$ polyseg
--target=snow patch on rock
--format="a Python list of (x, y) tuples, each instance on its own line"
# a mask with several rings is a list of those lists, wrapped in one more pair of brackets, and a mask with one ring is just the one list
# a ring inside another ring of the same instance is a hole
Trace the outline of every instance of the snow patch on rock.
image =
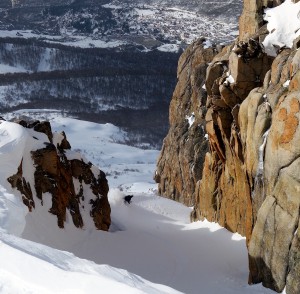
[(293, 46), (293, 42), (300, 34), (300, 2), (294, 3), (290, 0), (286, 0), (285, 2), (278, 6), (274, 8), (269, 8), (265, 9), (265, 13), (264, 20), (268, 22), (267, 27), (269, 33), (263, 43), (267, 54), (273, 56), (277, 56), (275, 46), (273, 45), (281, 47), (285, 46), (290, 48)]
[(195, 120), (195, 113), (193, 112), (190, 116), (186, 116), (186, 120), (188, 120), (189, 126), (189, 128), (194, 124)]

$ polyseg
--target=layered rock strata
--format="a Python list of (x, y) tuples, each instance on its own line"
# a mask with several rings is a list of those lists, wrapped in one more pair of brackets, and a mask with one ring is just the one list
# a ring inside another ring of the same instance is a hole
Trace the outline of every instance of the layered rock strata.
[[(105, 174), (91, 163), (82, 159), (80, 155), (70, 151), (71, 147), (64, 132), (60, 134), (55, 133), (53, 134), (49, 122), (40, 122), (28, 123), (25, 121), (18, 121), (22, 126), (47, 135), (49, 141), (44, 143), (44, 148), (31, 151), (31, 154), (24, 154), (24, 156), (30, 156), (32, 160), (32, 168), (24, 167), (23, 160), (20, 164), (17, 173), (7, 179), (11, 186), (21, 192), (23, 202), (31, 213), (36, 207), (36, 202), (40, 202), (43, 207), (46, 198), (51, 197), (51, 205), (49, 212), (57, 217), (57, 223), (60, 228), (64, 228), (64, 224), (67, 212), (70, 213), (73, 223), (78, 228), (82, 228), (86, 225), (83, 220), (83, 214), (87, 214), (93, 219), (96, 229), (108, 231), (111, 222), (110, 217), (110, 207), (107, 196), (109, 189)], [(34, 179), (33, 184), (26, 180), (31, 177)]]

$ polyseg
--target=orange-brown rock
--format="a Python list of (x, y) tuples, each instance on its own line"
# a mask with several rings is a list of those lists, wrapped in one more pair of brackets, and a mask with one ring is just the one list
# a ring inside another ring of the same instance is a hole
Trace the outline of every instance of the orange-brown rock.
[[(240, 232), (250, 238), (252, 227), (251, 179), (249, 182), (243, 151), (243, 145), (240, 137), (238, 115), (239, 105), (247, 96), (252, 89), (263, 84), (264, 78), (270, 67), (270, 60), (256, 41), (242, 42), (243, 52), (236, 51), (233, 45), (226, 47), (216, 55), (213, 48), (204, 49), (201, 42), (195, 43), (182, 55), (179, 62), (178, 75), (179, 79), (170, 106), (170, 131), (165, 140), (158, 163), (155, 180), (159, 183), (159, 191), (161, 195), (180, 201), (188, 205), (194, 205), (192, 220), (205, 218), (219, 222), (231, 231)], [(204, 155), (207, 149), (202, 147), (206, 144), (203, 129), (205, 125), (211, 154)], [(207, 94), (207, 100), (203, 89), (204, 81)], [(194, 76), (199, 76), (195, 81)]]
[(204, 49), (205, 45), (204, 40), (199, 40), (188, 47), (179, 60), (178, 69), (178, 82), (174, 92), (170, 106), (170, 129), (168, 134), (164, 141), (161, 153), (158, 161), (155, 179), (159, 186), (159, 193), (164, 196), (181, 202), (190, 205), (194, 205), (195, 189), (196, 182), (202, 178), (202, 168), (205, 154), (207, 150), (208, 143), (205, 137), (205, 119), (206, 92), (203, 88), (205, 80), (206, 70), (208, 65), (216, 54), (216, 50), (212, 48)]
[[(242, 55), (246, 53), (236, 51), (234, 48), (223, 55), (222, 64), (224, 64), (223, 71), (218, 70), (220, 77), (215, 75), (215, 64), (219, 63), (219, 56), (216, 56), (209, 67), (207, 73), (207, 80), (210, 80), (211, 70), (214, 74), (213, 76), (219, 83), (219, 98), (224, 104), (216, 103), (218, 97), (208, 97), (206, 121), (206, 129), (209, 136), (210, 154), (206, 155), (202, 179), (196, 184), (196, 199), (192, 219), (194, 220), (206, 218), (211, 221), (216, 221), (231, 231), (240, 233), (250, 238), (253, 224), (252, 219), (251, 182), (249, 180), (245, 165), (245, 159), (243, 145), (241, 140), (240, 127), (240, 123), (238, 117), (239, 105), (248, 95), (252, 89), (263, 84), (264, 77), (270, 68), (270, 63), (268, 57), (263, 53), (262, 48), (253, 41), (250, 45), (243, 43), (243, 47), (246, 51), (249, 46), (256, 46), (258, 51), (253, 55)], [(212, 82), (206, 82), (206, 86), (215, 84)], [(208, 89), (208, 93), (213, 93)]]
[[(274, 60), (266, 55), (262, 47), (256, 40), (262, 39), (265, 32), (262, 15), (264, 7), (272, 7), (280, 5), (283, 1), (245, 0), (243, 14), (240, 20), (240, 36), (234, 45), (224, 48), (222, 52), (216, 55), (207, 67), (205, 81), (207, 96), (205, 105), (201, 95), (201, 116), (205, 121), (196, 121), (205, 127), (208, 135), (209, 151), (201, 160), (193, 156), (193, 148), (183, 142), (193, 142), (189, 137), (189, 124), (183, 123), (188, 115), (194, 102), (192, 93), (200, 93), (204, 80), (191, 89), (189, 75), (193, 71), (192, 54), (198, 54), (190, 49), (181, 59), (181, 64), (190, 65), (177, 86), (170, 108), (171, 131), (165, 141), (158, 167), (157, 179), (160, 184), (160, 190), (165, 196), (191, 204), (185, 199), (194, 199), (194, 209), (191, 215), (192, 220), (206, 219), (217, 222), (229, 230), (246, 235), (249, 254), (249, 283), (260, 283), (279, 292), (286, 288), (288, 294), (300, 293), (300, 159), (300, 50), (286, 48), (282, 49)], [(186, 168), (189, 162), (193, 163), (193, 174)], [(188, 162), (183, 162), (182, 154), (189, 158)], [(191, 177), (197, 171), (200, 177)], [(172, 129), (179, 120), (176, 129)], [(198, 136), (195, 131), (192, 136)]]

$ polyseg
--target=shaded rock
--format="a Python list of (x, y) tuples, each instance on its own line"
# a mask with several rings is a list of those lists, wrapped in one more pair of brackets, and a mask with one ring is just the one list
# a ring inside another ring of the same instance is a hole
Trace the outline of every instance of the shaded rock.
[(30, 212), (35, 208), (35, 203), (33, 199), (33, 195), (30, 184), (22, 177), (23, 173), (22, 168), (22, 161), (21, 163), (16, 174), (12, 176), (7, 179), (10, 184), (11, 184), (12, 188), (16, 188), (20, 191), (22, 195), (22, 199), (23, 203), (27, 206)]
[(164, 140), (162, 150), (157, 165), (157, 169), (155, 175), (155, 179), (159, 186), (159, 191), (160, 195), (179, 201), (188, 205), (193, 205), (195, 196), (195, 184), (202, 176), (202, 168), (205, 155), (208, 149), (208, 142), (205, 136), (205, 121), (204, 119), (206, 111), (205, 107), (206, 103), (206, 92), (204, 88), (206, 70), (216, 53), (213, 48), (204, 49), (203, 40), (199, 40), (188, 47), (180, 58), (178, 66), (178, 82), (174, 92), (170, 106), (170, 127), (168, 135)]
[(289, 269), (287, 277), (286, 286), (287, 284), (286, 292), (288, 293), (295, 294), (299, 292), (300, 286), (300, 229), (299, 231), (300, 224), (298, 224), (298, 228), (295, 232), (290, 251), (289, 256), (289, 262), (288, 267)]
[[(278, 180), (271, 194), (267, 197), (258, 213), (257, 221), (254, 228), (252, 237), (249, 246), (249, 250), (250, 260), (252, 265), (250, 279), (251, 282), (263, 282), (264, 286), (271, 288), (281, 293), (286, 284), (286, 278), (288, 274), (290, 249), (293, 239), (295, 239), (295, 232), (298, 226), (299, 218), (299, 213), (300, 197), (291, 197), (291, 195), (299, 195), (300, 184), (298, 179), (294, 180), (294, 172), (299, 169), (300, 160), (296, 160), (290, 167), (284, 169), (280, 172)], [(292, 258), (292, 262), (296, 262), (292, 269), (298, 266), (296, 258)], [(290, 278), (290, 284), (297, 284), (294, 281)]]
[(205, 84), (206, 84), (207, 94), (210, 95), (218, 95), (219, 93), (219, 91), (214, 90), (215, 86), (218, 90), (219, 86), (217, 81), (223, 74), (227, 68), (227, 66), (225, 62), (217, 61), (208, 67)]
[(219, 88), (221, 97), (225, 103), (228, 107), (233, 108), (238, 104), (241, 102), (241, 101), (237, 95), (231, 90), (231, 88), (223, 84), (221, 84)]
[(38, 121), (31, 125), (30, 123), (28, 126), (28, 128), (33, 128), (35, 131), (40, 132), (46, 134), (49, 139), (49, 140), (52, 144), (53, 140), (53, 136), (50, 123), (47, 121), (40, 122)]

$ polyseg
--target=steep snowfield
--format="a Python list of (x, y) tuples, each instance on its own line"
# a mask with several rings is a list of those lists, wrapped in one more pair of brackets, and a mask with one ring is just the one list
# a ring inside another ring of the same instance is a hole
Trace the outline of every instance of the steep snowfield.
[[(7, 181), (7, 177), (15, 173), (22, 159), (24, 164), (24, 174), (30, 175), (34, 174), (29, 169), (33, 168), (31, 157), (22, 154), (30, 154), (31, 150), (43, 147), (43, 143), (48, 141), (47, 137), (43, 134), (24, 128), (17, 124), (1, 121), (0, 126), (0, 160), (1, 164), (0, 177), (0, 249), (0, 293), (99, 293), (99, 289), (104, 289), (110, 293), (179, 293), (163, 285), (156, 285), (124, 270), (120, 270), (106, 265), (97, 265), (93, 262), (77, 258), (73, 254), (56, 250), (52, 248), (25, 240), (17, 236), (37, 235), (41, 243), (49, 243), (54, 247), (60, 247), (71, 250), (73, 239), (69, 240), (69, 236), (78, 234), (77, 242), (85, 242), (82, 238), (87, 237), (91, 234), (99, 238), (98, 232), (91, 225), (85, 227), (86, 230), (76, 230), (69, 223), (64, 230), (57, 230), (56, 218), (47, 212), (50, 207), (49, 201), (45, 201), (42, 207), (36, 199), (37, 208), (31, 215), (22, 202), (19, 193), (11, 189)], [(33, 185), (33, 179), (29, 177), (25, 179)], [(80, 232), (88, 233), (83, 236)]]
[(156, 285), (145, 280), (124, 270), (117, 269), (106, 265), (98, 265), (90, 261), (77, 258), (72, 254), (67, 252), (59, 251), (49, 247), (21, 239), (4, 233), (0, 233), (0, 256), (1, 260), (0, 269), (0, 293), (34, 293), (38, 294), (51, 293), (100, 293), (104, 288), (105, 293), (151, 293), (155, 294), (164, 293), (180, 293), (162, 285)]
[[(29, 150), (35, 150), (40, 147), (42, 147), (41, 141), (36, 140), (32, 137), (33, 133), (31, 130), (26, 130), (19, 125), (8, 122), (0, 121), (0, 160), (1, 164), (0, 177), (0, 191), (1, 195), (0, 200), (0, 220), (1, 228), (7, 229), (7, 231), (16, 235), (21, 235), (24, 229), (26, 210), (21, 200), (20, 195), (16, 194), (8, 188), (8, 182), (5, 180), (10, 176), (16, 173), (22, 159), (27, 169), (31, 169), (30, 164), (31, 158), (27, 157), (22, 158), (24, 153), (29, 153)], [(45, 139), (46, 135), (34, 132), (36, 137)], [(26, 179), (31, 183), (32, 183), (32, 179)]]
[(276, 56), (276, 51), (273, 45), (281, 47), (285, 46), (291, 48), (293, 44), (293, 40), (300, 36), (300, 2), (293, 4), (291, 0), (287, 0), (279, 6), (270, 9), (266, 9), (265, 12), (264, 20), (268, 22), (267, 28), (270, 33), (266, 38), (263, 43), (265, 47), (266, 51), (269, 55)]
[[(61, 117), (58, 113), (48, 112), (47, 117), (51, 122), (54, 130), (65, 131), (73, 149), (81, 151), (85, 157), (95, 163), (108, 174), (110, 186), (109, 198), (112, 210), (112, 224), (110, 232), (97, 231), (89, 228), (77, 229), (68, 223), (64, 229), (57, 228), (55, 217), (38, 207), (33, 213), (23, 213), (26, 223), (20, 238), (0, 232), (0, 293), (70, 293), (99, 293), (99, 289), (105, 289), (104, 293), (176, 293), (176, 290), (185, 293), (229, 294), (246, 293), (274, 293), (259, 285), (247, 286), (247, 252), (244, 238), (236, 234), (232, 234), (216, 224), (206, 222), (189, 223), (189, 215), (192, 209), (172, 201), (156, 196), (156, 187), (152, 178), (158, 151), (142, 150), (121, 144), (126, 138), (126, 134), (110, 124), (102, 125)], [(19, 137), (24, 135), (20, 128), (16, 127), (19, 132), (8, 138), (0, 136), (0, 154), (18, 147)], [(10, 200), (3, 193), (13, 193), (3, 180), (1, 173), (0, 200)], [(124, 204), (123, 196), (127, 194), (134, 194), (131, 205)], [(18, 209), (22, 209), (17, 196), (13, 198)], [(17, 214), (13, 214), (15, 218), (22, 217)], [(23, 238), (31, 240), (26, 242)]]

